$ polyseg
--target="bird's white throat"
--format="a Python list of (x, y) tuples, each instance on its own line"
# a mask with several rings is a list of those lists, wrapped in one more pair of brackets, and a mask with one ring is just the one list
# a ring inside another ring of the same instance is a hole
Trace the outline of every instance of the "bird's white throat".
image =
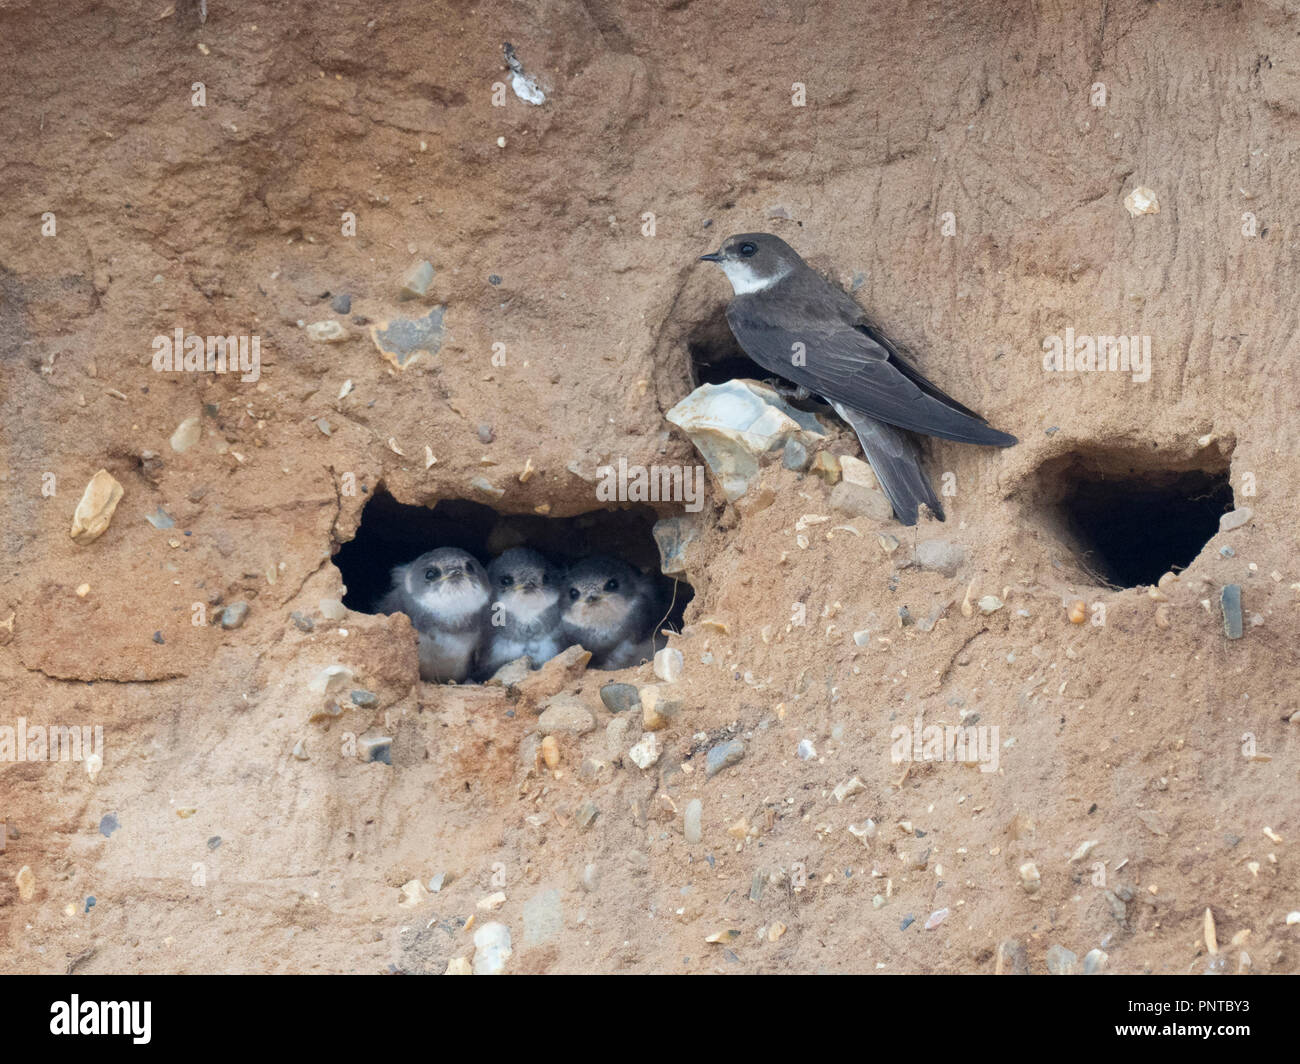
[(737, 296), (766, 290), (781, 280), (790, 273), (792, 267), (788, 266), (780, 272), (772, 276), (760, 276), (748, 263), (734, 260), (724, 260), (721, 265)]

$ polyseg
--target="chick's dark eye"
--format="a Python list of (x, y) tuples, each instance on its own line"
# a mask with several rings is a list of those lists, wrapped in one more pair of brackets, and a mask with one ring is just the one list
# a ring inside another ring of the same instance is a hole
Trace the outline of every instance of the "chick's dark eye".
[(501, 577), (500, 582), (502, 586), (507, 587), (512, 586), (514, 581), (511, 575), (506, 574)]
[(745, 242), (740, 245), (739, 250), (740, 254), (745, 257), (749, 257), (755, 254), (757, 249), (755, 244), (751, 242)]
[(618, 590), (619, 584), (617, 579), (611, 578), (604, 586), (604, 590), (608, 592), (613, 592)]
[(441, 574), (440, 569), (436, 567), (431, 567), (425, 570), (425, 579), (431, 581), (438, 579)]
[(580, 591), (575, 587), (569, 589), (569, 598), (576, 601), (580, 596)]

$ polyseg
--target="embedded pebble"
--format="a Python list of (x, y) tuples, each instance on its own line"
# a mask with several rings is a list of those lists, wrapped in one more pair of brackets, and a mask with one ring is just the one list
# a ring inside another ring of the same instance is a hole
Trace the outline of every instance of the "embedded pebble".
[(1048, 949), (1046, 956), (1046, 963), (1049, 973), (1057, 975), (1067, 975), (1074, 974), (1078, 956), (1071, 951), (1059, 945), (1055, 945)]
[(671, 683), (680, 679), (684, 670), (684, 657), (680, 649), (674, 648), (666, 648), (656, 652), (653, 665), (654, 674), (661, 680)]
[(822, 450), (815, 456), (810, 468), (813, 475), (817, 476), (829, 485), (835, 485), (841, 478), (840, 458)]
[(399, 902), (400, 906), (410, 908), (418, 906), (428, 892), (424, 885), (417, 879), (413, 879), (404, 884), (399, 888), (401, 896)]
[(36, 877), (29, 866), (25, 865), (16, 873), (14, 879), (21, 901), (29, 901), (36, 895)]
[(807, 469), (810, 461), (808, 449), (804, 444), (792, 437), (787, 439), (782, 454), (782, 464), (785, 469), (801, 472)]
[(745, 747), (741, 740), (737, 739), (724, 743), (717, 744), (709, 750), (706, 759), (706, 777), (710, 778), (725, 768), (736, 763), (745, 756)]
[(1155, 192), (1146, 186), (1137, 186), (1124, 199), (1123, 204), (1125, 208), (1132, 217), (1137, 217), (1141, 215), (1159, 213), (1160, 206)]
[(332, 664), (316, 672), (308, 686), (311, 692), (319, 694), (330, 694), (347, 685), (353, 678), (352, 670), (341, 664)]
[(849, 780), (841, 783), (834, 788), (833, 794), (838, 804), (841, 803), (848, 797), (852, 795), (866, 790), (866, 785), (856, 776)]
[(1041, 875), (1035, 863), (1031, 861), (1021, 865), (1019, 870), (1022, 886), (1026, 892), (1032, 895), (1037, 893), (1041, 886)]
[(937, 572), (948, 577), (954, 577), (967, 558), (964, 549), (942, 539), (925, 540), (917, 545), (915, 553), (916, 563), (923, 569)]
[(345, 315), (350, 313), (351, 309), (351, 296), (345, 293), (341, 293), (332, 297), (331, 304), (331, 309), (336, 313)]
[(621, 683), (611, 683), (601, 687), (600, 696), (603, 703), (611, 712), (618, 713), (624, 712), (640, 707), (641, 701), (637, 687), (631, 684)]
[(445, 975), (469, 975), (473, 974), (472, 967), (467, 957), (457, 957), (449, 960)]
[(943, 908), (932, 913), (924, 925), (925, 930), (933, 930), (942, 924), (949, 914), (949, 909)]
[(813, 743), (807, 739), (801, 740), (796, 749), (796, 756), (801, 760), (807, 761), (817, 756), (817, 752)]
[(1221, 515), (1219, 522), (1219, 531), (1224, 532), (1234, 530), (1243, 526), (1251, 521), (1253, 517), (1253, 509), (1249, 507), (1242, 507)]
[(180, 454), (190, 449), (200, 441), (203, 432), (200, 417), (194, 416), (183, 420), (174, 431), (169, 440), (169, 444), (175, 453)]
[(115, 813), (109, 813), (102, 816), (99, 826), (99, 831), (105, 838), (110, 837), (114, 831), (118, 830), (120, 826), (118, 818)]
[(1076, 600), (1069, 605), (1068, 610), (1068, 618), (1071, 624), (1080, 625), (1084, 624), (1087, 618), (1087, 608), (1086, 603), (1082, 600)]
[(340, 621), (346, 618), (348, 611), (339, 599), (326, 598), (320, 600), (318, 606), (320, 613), (326, 620), (335, 621)]
[(358, 741), (358, 752), (361, 760), (365, 763), (381, 763), (391, 766), (392, 762), (391, 755), (392, 737), (380, 736), (363, 738)]
[(560, 765), (560, 754), (558, 742), (553, 735), (548, 735), (543, 738), (540, 746), (541, 756), (548, 768), (554, 770)]
[(648, 768), (659, 760), (661, 752), (658, 746), (656, 733), (650, 732), (642, 737), (628, 752), (628, 756), (636, 765), (644, 770)]
[(242, 626), (249, 612), (249, 604), (243, 601), (239, 601), (226, 606), (220, 611), (220, 622), (222, 629), (233, 630)]
[(118, 504), (123, 496), (124, 490), (121, 484), (104, 469), (99, 469), (89, 481), (74, 512), (70, 535), (78, 545), (87, 545), (98, 539), (108, 528)]
[(490, 922), (482, 925), (474, 933), (475, 952), (473, 959), (473, 975), (497, 975), (502, 973), (513, 952), (511, 945), (511, 936), (507, 926), (498, 922)]
[(681, 712), (682, 704), (679, 699), (667, 697), (661, 687), (649, 685), (640, 689), (639, 696), (642, 707), (643, 726), (648, 731), (655, 731), (664, 728)]
[(1100, 949), (1093, 949), (1086, 954), (1083, 961), (1083, 974), (1088, 975), (1100, 974), (1104, 971), (1108, 963), (1108, 954)]
[(164, 530), (174, 527), (175, 522), (170, 515), (166, 513), (162, 506), (158, 506), (154, 513), (146, 514), (145, 518), (155, 529)]
[(684, 815), (684, 833), (686, 842), (690, 844), (698, 844), (702, 838), (702, 802), (698, 799), (692, 799), (687, 805)]
[(351, 691), (350, 698), (353, 704), (360, 707), (370, 706), (376, 703), (377, 697), (373, 692), (363, 689), (356, 689)]
[(299, 611), (293, 611), (290, 617), (291, 621), (295, 628), (303, 632), (308, 633), (312, 632), (315, 626), (314, 621), (308, 616)]
[(347, 339), (349, 335), (347, 331), (339, 322), (332, 320), (324, 320), (310, 323), (304, 329), (310, 339), (316, 342), (330, 343), (339, 342)]
[(398, 294), (399, 301), (422, 298), (427, 292), (436, 273), (430, 261), (425, 260), (417, 263), (410, 268), (402, 279), (401, 287)]
[(1000, 598), (994, 595), (988, 595), (981, 597), (978, 601), (978, 605), (981, 612), (987, 615), (995, 612), (1003, 608), (1004, 604)]
[(1243, 632), (1243, 626), (1241, 596), (1241, 586), (1234, 584), (1223, 586), (1220, 599), (1223, 616), (1224, 631), (1227, 638), (1234, 640), (1242, 638)]
[(588, 800), (581, 804), (575, 813), (574, 818), (579, 830), (584, 831), (590, 828), (599, 814), (599, 809), (592, 801)]

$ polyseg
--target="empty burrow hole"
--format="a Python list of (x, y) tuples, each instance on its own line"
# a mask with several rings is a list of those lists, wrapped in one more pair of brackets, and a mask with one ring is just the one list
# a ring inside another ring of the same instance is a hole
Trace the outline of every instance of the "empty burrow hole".
[(1121, 589), (1155, 584), (1164, 573), (1184, 571), (1218, 531), (1220, 515), (1235, 508), (1227, 454), (1212, 453), (1191, 462), (1164, 457), (1154, 448), (1092, 449), (1055, 458), (1039, 468), (1032, 481), (1035, 510), (1050, 532), (1068, 548), (1092, 582)]
[(660, 555), (651, 530), (660, 515), (650, 506), (632, 505), (619, 509), (603, 509), (565, 518), (499, 513), (489, 506), (465, 499), (443, 499), (431, 507), (401, 503), (380, 484), (364, 508), (355, 537), (338, 548), (334, 558), (347, 590), (342, 603), (354, 612), (377, 613), (378, 602), (391, 587), (391, 570), (428, 551), (440, 547), (460, 547), (485, 565), (510, 547), (527, 547), (538, 551), (563, 567), (597, 553), (619, 558), (658, 580), (661, 601), (671, 604), (660, 627), (680, 631), (686, 606), (695, 594), (689, 583), (661, 575)]

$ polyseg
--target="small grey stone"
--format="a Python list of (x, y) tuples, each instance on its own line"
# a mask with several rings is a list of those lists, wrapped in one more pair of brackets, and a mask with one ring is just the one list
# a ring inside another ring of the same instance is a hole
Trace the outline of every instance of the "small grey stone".
[(1225, 558), (1231, 558), (1235, 556), (1235, 550), (1230, 546), (1225, 546), (1219, 549), (1220, 555)]
[(495, 286), (499, 286), (502, 282), (501, 276), (494, 274), (490, 274), (488, 277), (488, 284)]
[(391, 755), (392, 737), (371, 737), (360, 739), (359, 744), (362, 761), (367, 763), (380, 762), (386, 765), (392, 765)]
[(942, 539), (931, 539), (919, 543), (916, 549), (915, 558), (918, 565), (923, 569), (939, 572), (945, 576), (954, 577), (967, 558), (964, 549)]
[(315, 626), (312, 619), (299, 611), (295, 611), (291, 613), (291, 620), (295, 628), (302, 632), (309, 633), (313, 631)]
[(155, 631), (152, 637), (153, 641), (157, 644), (163, 645), (166, 643), (161, 631)]
[(119, 829), (120, 825), (117, 817), (115, 813), (110, 813), (103, 816), (99, 824), (99, 832), (106, 838), (111, 837), (112, 833)]
[(915, 922), (915, 915), (908, 913), (900, 923), (900, 931), (906, 931), (908, 927)]
[(1107, 889), (1103, 895), (1112, 914), (1116, 920), (1122, 923), (1126, 921), (1127, 917), (1127, 907), (1126, 902), (1115, 893)]
[(426, 260), (417, 263), (409, 269), (403, 279), (401, 288), (398, 294), (398, 300), (407, 300), (421, 298), (426, 294), (434, 277), (434, 269), (431, 263)]
[(153, 514), (146, 514), (146, 520), (156, 529), (162, 530), (174, 527), (174, 520), (159, 505)]
[(1108, 960), (1108, 954), (1099, 949), (1093, 949), (1085, 955), (1083, 963), (1083, 974), (1088, 975), (1100, 974), (1104, 970)]
[(334, 296), (331, 302), (331, 309), (336, 313), (345, 315), (350, 313), (351, 309), (351, 296), (345, 293), (341, 293)]
[(611, 712), (616, 713), (624, 712), (640, 707), (640, 698), (637, 687), (631, 684), (621, 683), (612, 683), (601, 687), (600, 696), (603, 703)]
[(692, 799), (687, 805), (684, 815), (684, 834), (686, 842), (693, 845), (699, 843), (702, 839), (702, 802), (698, 799)]
[(590, 828), (599, 813), (598, 807), (591, 801), (587, 800), (580, 805), (575, 814), (575, 820), (579, 829), (584, 831)]
[(790, 436), (786, 441), (782, 454), (782, 464), (784, 468), (800, 472), (805, 471), (810, 463), (810, 456), (805, 444)]
[(1241, 595), (1241, 589), (1239, 585), (1231, 584), (1223, 588), (1221, 594), (1221, 606), (1223, 614), (1224, 631), (1228, 639), (1236, 640), (1242, 638), (1243, 630)]
[(215, 851), (221, 844), (222, 840), (221, 836), (216, 836), (214, 835), (207, 840), (207, 846), (210, 851)]
[(1245, 525), (1253, 519), (1253, 510), (1249, 507), (1242, 507), (1221, 515), (1219, 522), (1219, 528), (1220, 532), (1230, 531)]
[(709, 750), (706, 759), (706, 778), (711, 778), (723, 769), (736, 763), (745, 756), (745, 745), (739, 738), (728, 742), (717, 744)]
[(1048, 949), (1046, 956), (1046, 963), (1049, 973), (1057, 975), (1067, 975), (1074, 974), (1078, 956), (1071, 951), (1059, 945), (1055, 945)]
[(495, 440), (494, 431), (491, 425), (484, 423), (477, 426), (477, 434), (479, 441), (483, 444), (490, 444)]
[(246, 619), (249, 609), (249, 604), (243, 601), (239, 601), (225, 606), (220, 612), (220, 623), (223, 629), (231, 630), (240, 628)]
[(351, 692), (350, 697), (354, 705), (363, 707), (375, 704), (377, 700), (377, 695), (370, 691), (363, 689), (356, 689)]

